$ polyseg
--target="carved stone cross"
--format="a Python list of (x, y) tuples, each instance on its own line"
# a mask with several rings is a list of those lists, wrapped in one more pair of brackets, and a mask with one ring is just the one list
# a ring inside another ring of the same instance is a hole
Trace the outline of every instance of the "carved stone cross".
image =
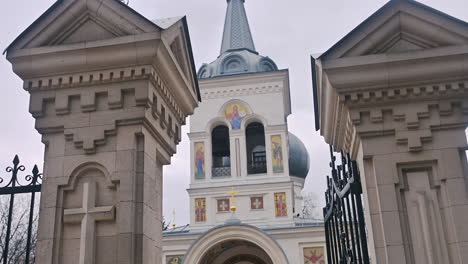
[(110, 221), (115, 219), (115, 206), (108, 206), (96, 207), (96, 182), (87, 182), (83, 184), (83, 201), (82, 208), (68, 209), (64, 209), (64, 223), (81, 223), (80, 249), (79, 260), (78, 264), (90, 264), (94, 263), (95, 235), (95, 223), (99, 221)]

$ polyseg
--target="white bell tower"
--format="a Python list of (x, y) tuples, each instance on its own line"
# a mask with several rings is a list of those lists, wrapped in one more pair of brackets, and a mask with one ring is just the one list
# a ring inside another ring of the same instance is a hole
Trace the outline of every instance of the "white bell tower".
[(294, 226), (294, 218), (301, 210), (302, 204), (300, 192), (309, 168), (309, 158), (305, 148), (298, 138), (288, 132), (287, 117), (291, 113), (289, 79), (289, 70), (279, 70), (271, 58), (262, 56), (256, 51), (242, 0), (230, 0), (228, 4), (221, 54), (213, 63), (202, 65), (199, 74), (202, 103), (191, 119), (191, 128), (189, 136), (191, 141), (191, 183), (189, 191), (191, 206), (191, 230), (205, 230), (224, 223), (230, 216), (229, 191), (233, 186), (237, 192), (237, 217), (244, 223), (262, 227), (285, 226)]

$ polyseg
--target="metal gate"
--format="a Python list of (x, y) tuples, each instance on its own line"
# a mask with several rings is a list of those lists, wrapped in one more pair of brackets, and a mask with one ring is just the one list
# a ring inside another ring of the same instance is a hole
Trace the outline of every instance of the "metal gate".
[(362, 190), (359, 172), (356, 161), (352, 161), (349, 154), (341, 153), (341, 164), (337, 165), (332, 145), (330, 151), (331, 160), (330, 165), (332, 172), (332, 176), (327, 178), (327, 182), (328, 188), (325, 194), (326, 200), (326, 206), (323, 210), (324, 215), (327, 251), (329, 264), (370, 264), (367, 243), (367, 237), (365, 228), (364, 213), (362, 202)]
[[(2, 255), (2, 264), (17, 263), (24, 263), (28, 264), (33, 263), (35, 259), (32, 255), (33, 231), (34, 217), (34, 213), (36, 198), (36, 193), (41, 192), (42, 175), (39, 171), (37, 166), (34, 166), (31, 174), (21, 177), (17, 174), (27, 169), (21, 164), (17, 154), (13, 160), (13, 165), (6, 168), (6, 172), (10, 175), (6, 178), (0, 177), (0, 198), (9, 197), (9, 201), (6, 203), (7, 207), (2, 214), (6, 218), (1, 221), (5, 222), (1, 228), (3, 234), (1, 244)], [(19, 234), (15, 221), (21, 221), (15, 212), (20, 209), (24, 211), (21, 216), (26, 222), (26, 234)], [(22, 204), (21, 207), (15, 206), (15, 196), (20, 194), (30, 194), (29, 200), (29, 204)], [(21, 251), (21, 255), (14, 255), (12, 250)], [(10, 248), (12, 240), (15, 242), (14, 249)], [(22, 236), (20, 238), (16, 237), (18, 235)], [(14, 222), (15, 226), (11, 227)], [(27, 206), (30, 208), (25, 208)]]

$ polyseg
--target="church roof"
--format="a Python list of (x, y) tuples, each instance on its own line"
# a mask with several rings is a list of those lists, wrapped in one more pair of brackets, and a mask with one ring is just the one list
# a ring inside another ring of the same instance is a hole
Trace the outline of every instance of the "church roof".
[(247, 17), (246, 12), (244, 6), (244, 0), (228, 0), (228, 5), (225, 22), (222, 44), (221, 49), (221, 54), (228, 51), (240, 49), (246, 49), (255, 52), (255, 48)]
[(216, 60), (209, 64), (203, 64), (198, 73), (199, 79), (217, 77), (227, 75), (274, 71), (278, 70), (277, 66), (270, 58), (259, 55), (255, 48), (254, 43), (244, 5), (245, 0), (227, 0), (228, 4), (224, 26), (224, 30), (220, 54)]
[(165, 18), (152, 20), (153, 23), (163, 29), (165, 29), (169, 28), (173, 25), (185, 17), (182, 16), (179, 16), (175, 17)]

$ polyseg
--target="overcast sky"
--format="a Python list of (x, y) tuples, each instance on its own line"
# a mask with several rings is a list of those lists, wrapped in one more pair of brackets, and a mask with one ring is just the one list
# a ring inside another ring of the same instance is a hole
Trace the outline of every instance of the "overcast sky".
[[(253, 36), (257, 50), (261, 55), (268, 56), (276, 62), (279, 68), (289, 68), (292, 106), (292, 114), (288, 119), (289, 129), (304, 141), (311, 157), (311, 170), (307, 179), (304, 192), (314, 192), (322, 202), (325, 188), (325, 177), (328, 173), (328, 153), (327, 146), (319, 135), (314, 130), (312, 91), (310, 71), (310, 55), (324, 52), (361, 22), (386, 3), (386, 0), (246, 0), (246, 7)], [(4, 57), (0, 61), (1, 94), (0, 99), (0, 175), (3, 175), (5, 167), (17, 152), (28, 167), (35, 163), (42, 165), (43, 149), (39, 135), (34, 129), (34, 120), (28, 112), (29, 95), (23, 90), (21, 81), (11, 70), (11, 66)], [(197, 69), (203, 63), (211, 62), (219, 55), (226, 5), (226, 0), (130, 0), (130, 6), (150, 19), (187, 15)], [(189, 204), (187, 190), (190, 177), (189, 141), (186, 135), (189, 126), (185, 126), (183, 140), (180, 145), (171, 165), (165, 168), (164, 179), (164, 214), (167, 220), (171, 221), (173, 208), (177, 211), (176, 224), (181, 225), (189, 222)], [(16, 0), (14, 1), (2, 1), (0, 12), (0, 46), (2, 50), (52, 4), (55, 0)], [(467, 0), (425, 0), (421, 2), (468, 22)]]

